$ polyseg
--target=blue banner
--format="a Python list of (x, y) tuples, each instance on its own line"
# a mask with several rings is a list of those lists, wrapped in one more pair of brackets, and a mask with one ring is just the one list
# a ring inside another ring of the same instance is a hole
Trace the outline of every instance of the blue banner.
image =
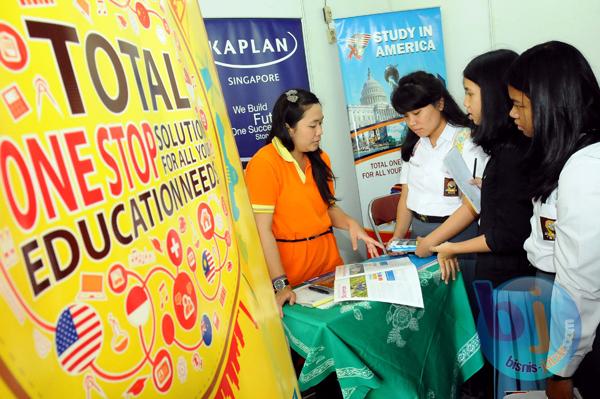
[(295, 87), (309, 89), (307, 70), (301, 23), (300, 19), (205, 19), (209, 42), (218, 72), (231, 123), (241, 160), (245, 164), (264, 143), (271, 126), (271, 110), (276, 99), (285, 90)]
[(440, 8), (424, 9), (346, 18), (335, 20), (338, 42), (338, 50), (349, 120), (351, 129), (350, 133), (363, 213), (363, 223), (368, 226), (367, 204), (374, 198), (396, 190), (401, 168), (400, 147), (406, 135), (404, 120), (391, 106), (390, 98), (399, 78), (413, 71), (422, 70), (432, 73), (445, 80), (446, 74)]

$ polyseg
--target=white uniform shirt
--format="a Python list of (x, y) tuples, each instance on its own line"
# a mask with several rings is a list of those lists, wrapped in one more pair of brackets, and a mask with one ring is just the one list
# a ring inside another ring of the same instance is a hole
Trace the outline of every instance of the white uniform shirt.
[(457, 186), (443, 164), (443, 160), (453, 145), (461, 152), (467, 166), (472, 169), (476, 157), (478, 159), (476, 176), (481, 177), (489, 157), (483, 151), (480, 147), (475, 145), (470, 138), (470, 130), (463, 127), (457, 127), (447, 124), (433, 148), (428, 137), (420, 138), (413, 150), (413, 154), (408, 162), (403, 161), (400, 176), (400, 184), (408, 184), (409, 189), (407, 200), (407, 207), (411, 210), (423, 215), (434, 216), (446, 216), (451, 214), (461, 205), (461, 201)]
[(531, 228), (531, 234), (524, 244), (524, 248), (527, 253), (528, 260), (535, 267), (545, 272), (556, 273), (553, 260), (554, 250), (554, 246), (556, 234), (555, 225), (557, 217), (556, 201), (557, 195), (556, 188), (544, 202), (539, 201), (533, 201), (533, 214), (530, 220)]
[[(586, 353), (591, 351), (596, 329), (600, 321), (600, 142), (586, 147), (572, 155), (565, 165), (559, 177), (556, 201), (557, 212), (556, 235), (554, 246), (554, 265), (556, 272), (555, 281), (568, 292), (578, 308), (581, 319), (581, 335), (576, 352), (566, 368), (561, 370), (549, 369), (554, 373), (564, 376), (571, 376), (576, 370)], [(552, 314), (550, 352), (555, 352), (562, 343), (554, 335), (552, 330), (559, 324), (564, 331), (565, 316), (561, 317), (559, 307), (553, 298), (551, 309)]]

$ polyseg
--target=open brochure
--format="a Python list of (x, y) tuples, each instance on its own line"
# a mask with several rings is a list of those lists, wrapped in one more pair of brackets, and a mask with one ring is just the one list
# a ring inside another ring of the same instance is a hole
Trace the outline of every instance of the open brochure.
[(478, 187), (470, 183), (472, 177), (472, 173), (467, 166), (460, 152), (454, 147), (453, 147), (444, 158), (444, 165), (458, 186), (458, 187), (471, 204), (475, 211), (479, 214), (481, 210), (481, 191)]
[(294, 292), (296, 293), (296, 303), (308, 307), (317, 307), (322, 308), (327, 307), (333, 304), (334, 294), (334, 280), (335, 276), (334, 273), (329, 273), (310, 280), (298, 287), (294, 288)]
[(407, 257), (383, 261), (357, 263), (338, 266), (335, 273), (334, 302), (353, 300), (359, 301), (366, 300), (392, 303), (424, 308), (421, 287), (417, 269)]

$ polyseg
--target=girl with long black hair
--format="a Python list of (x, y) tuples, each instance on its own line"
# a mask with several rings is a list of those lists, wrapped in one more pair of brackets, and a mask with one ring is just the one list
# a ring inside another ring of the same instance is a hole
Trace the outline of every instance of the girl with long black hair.
[[(514, 124), (509, 114), (512, 104), (506, 88), (505, 74), (518, 55), (511, 50), (494, 50), (475, 57), (463, 70), (463, 85), (465, 90), (464, 105), (475, 126), (472, 132), (472, 140), (491, 156), (483, 173), (481, 184), (481, 212), (477, 216), (470, 204), (464, 203), (446, 222), (427, 237), (427, 241), (437, 244), (452, 236), (478, 217), (480, 221), (477, 237), (461, 242), (446, 242), (430, 249), (438, 253), (438, 260), (443, 277), (447, 279), (458, 270), (457, 256), (466, 253), (477, 253), (474, 280), (492, 283), (490, 287), (495, 288), (512, 279), (534, 274), (535, 269), (529, 265), (523, 243), (530, 233), (529, 220), (532, 214), (532, 206), (528, 189), (529, 180), (525, 161), (531, 140), (522, 135)], [(539, 385), (534, 382), (513, 379), (494, 370), (499, 353), (525, 361), (517, 351), (506, 350), (508, 346), (495, 345), (493, 324), (479, 322), (478, 328), (482, 349), (488, 360), (482, 369), (463, 388), (473, 395), (494, 398), (497, 392), (528, 388), (538, 389)], [(489, 292), (486, 287), (479, 298), (470, 297), (473, 311), (480, 321), (493, 319), (498, 309), (488, 305), (493, 302), (485, 295)], [(511, 300), (521, 300), (521, 296), (511, 296)]]
[[(600, 341), (598, 337), (598, 326), (600, 322), (600, 89), (596, 78), (587, 60), (574, 46), (557, 41), (551, 41), (533, 47), (522, 54), (511, 66), (508, 76), (508, 88), (513, 104), (510, 114), (523, 134), (533, 139), (528, 158), (532, 172), (532, 193), (534, 210), (531, 220), (531, 234), (524, 246), (532, 265), (550, 275), (555, 274), (555, 284), (551, 303), (550, 342), (548, 369), (553, 375), (547, 381), (546, 393), (549, 399), (573, 398), (573, 387), (577, 386), (584, 398), (597, 397), (600, 386)], [(571, 331), (569, 321), (572, 317), (560, 297), (557, 285), (566, 291), (577, 307), (581, 323), (581, 331)], [(570, 348), (562, 346), (566, 341), (574, 345), (572, 356), (563, 355), (564, 361), (554, 361), (560, 353), (570, 353)]]
[[(529, 266), (523, 243), (530, 233), (529, 220), (533, 212), (528, 190), (529, 178), (524, 161), (531, 141), (519, 132), (508, 114), (512, 104), (507, 92), (504, 77), (510, 65), (518, 57), (515, 52), (508, 50), (495, 50), (476, 57), (467, 65), (463, 73), (463, 83), (465, 90), (464, 103), (475, 126), (472, 135), (472, 140), (491, 156), (483, 173), (480, 220), (478, 236), (466, 241), (442, 244), (435, 247), (442, 272), (447, 279), (449, 274), (454, 275), (458, 267), (456, 256), (465, 253), (477, 253), (475, 279), (490, 281), (494, 287), (513, 278), (534, 274), (534, 269)], [(443, 225), (427, 237), (435, 246), (451, 237), (479, 216), (474, 213), (470, 205), (464, 204)]]

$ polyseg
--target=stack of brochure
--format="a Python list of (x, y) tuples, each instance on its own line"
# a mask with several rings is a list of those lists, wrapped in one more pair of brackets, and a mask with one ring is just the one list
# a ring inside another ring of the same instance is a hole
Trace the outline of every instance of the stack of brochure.
[(395, 239), (388, 243), (387, 250), (391, 252), (415, 252), (417, 247), (417, 239)]
[(304, 306), (324, 308), (333, 304), (334, 294), (334, 280), (335, 276), (334, 273), (329, 273), (310, 280), (304, 284), (294, 289), (296, 296), (296, 303)]
[(334, 290), (334, 302), (353, 300), (357, 301), (364, 300), (386, 302), (424, 308), (419, 276), (416, 268), (407, 257), (375, 262), (366, 262), (343, 265), (336, 268)]

